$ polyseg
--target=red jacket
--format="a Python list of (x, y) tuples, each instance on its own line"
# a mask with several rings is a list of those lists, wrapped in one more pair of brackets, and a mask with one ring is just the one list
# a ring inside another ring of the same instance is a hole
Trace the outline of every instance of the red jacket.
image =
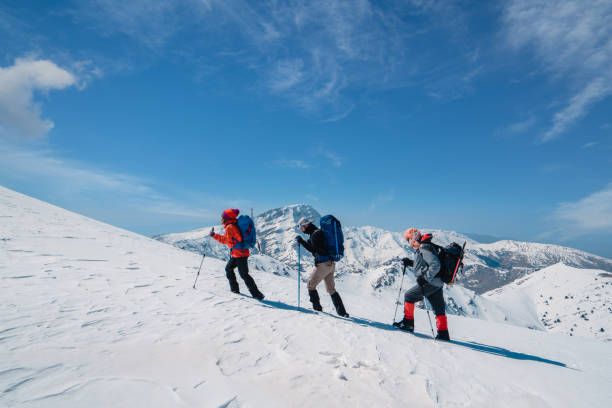
[[(237, 220), (229, 220), (225, 225), (225, 235), (216, 234), (212, 237), (216, 240), (221, 243), (226, 245), (230, 248), (234, 247), (238, 242), (242, 242), (242, 237), (240, 232), (236, 224)], [(235, 258), (247, 257), (250, 255), (250, 251), (247, 249), (231, 249), (231, 256)]]

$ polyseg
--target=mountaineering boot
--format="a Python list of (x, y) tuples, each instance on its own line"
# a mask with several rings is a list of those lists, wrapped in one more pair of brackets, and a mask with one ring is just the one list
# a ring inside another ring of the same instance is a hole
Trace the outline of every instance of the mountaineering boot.
[(349, 317), (349, 315), (346, 311), (343, 304), (342, 300), (338, 292), (335, 292), (335, 293), (331, 295), (332, 301), (336, 309), (338, 315), (344, 317)]
[(230, 279), (230, 291), (233, 293), (239, 294), (240, 292), (238, 283), (234, 280), (234, 282), (233, 283)]
[(449, 333), (448, 330), (439, 330), (438, 333), (435, 338), (437, 340), (450, 341)]
[(320, 303), (320, 300), (319, 295), (316, 289), (314, 290), (310, 290), (308, 291), (310, 299), (311, 303), (312, 301), (313, 309), (316, 311), (322, 311), (322, 307)]
[(251, 293), (251, 296), (254, 298), (258, 300), (262, 300), (266, 297), (258, 289), (256, 293)]
[(401, 321), (393, 323), (393, 327), (394, 326), (402, 330), (410, 332), (414, 332), (414, 319), (410, 319), (404, 318)]
[(404, 305), (404, 319), (399, 322), (393, 323), (393, 326), (397, 327), (402, 330), (413, 332), (414, 330), (414, 313), (415, 303), (405, 302)]
[(438, 340), (450, 341), (450, 339), (449, 335), (446, 315), (438, 315), (440, 316), (436, 316), (436, 322), (438, 333), (435, 339)]

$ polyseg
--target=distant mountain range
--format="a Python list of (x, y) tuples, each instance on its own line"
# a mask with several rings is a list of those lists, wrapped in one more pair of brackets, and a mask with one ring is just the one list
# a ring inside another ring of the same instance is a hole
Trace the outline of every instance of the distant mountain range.
[[(536, 271), (561, 262), (571, 267), (612, 271), (612, 260), (578, 250), (560, 246), (507, 240), (484, 244), (458, 232), (429, 229), (422, 230), (433, 233), (433, 241), (441, 245), (446, 245), (452, 242), (466, 243), (465, 271), (457, 278), (457, 283), (479, 294), (498, 288)], [(401, 273), (400, 258), (413, 256), (413, 250), (408, 246), (401, 233), (368, 226), (354, 227), (344, 225), (345, 247), (345, 256), (338, 266), (339, 275), (358, 275), (365, 279), (370, 287), (374, 290), (392, 285)], [(259, 244), (254, 253), (266, 255), (281, 263), (274, 268), (281, 270), (283, 265), (294, 271), (297, 267), (298, 253), (294, 242), (297, 234), (296, 223), (302, 217), (309, 217), (318, 222), (320, 215), (312, 206), (301, 204), (269, 210), (255, 217)], [(159, 235), (153, 238), (181, 248), (226, 260), (229, 254), (228, 248), (207, 237), (211, 226), (189, 232)], [(303, 264), (312, 266), (312, 256), (302, 256)], [(223, 230), (222, 226), (215, 226), (216, 231)], [(278, 273), (291, 273), (287, 270)]]
[[(448, 313), (543, 330), (557, 326), (549, 321), (550, 314), (537, 313), (534, 306), (518, 306), (511, 302), (499, 301), (500, 297), (483, 293), (511, 285), (518, 279), (527, 277), (539, 270), (561, 262), (569, 267), (612, 271), (612, 261), (586, 252), (559, 246), (505, 240), (483, 244), (461, 233), (431, 229), (422, 229), (433, 234), (435, 243), (446, 245), (452, 242), (466, 243), (465, 269), (454, 286), (444, 288)], [(353, 227), (344, 225), (345, 247), (345, 257), (338, 263), (337, 276), (340, 288), (349, 288), (354, 293), (382, 298), (396, 299), (402, 274), (401, 257), (414, 257), (414, 251), (407, 244), (402, 234), (370, 226)], [(283, 276), (297, 277), (298, 256), (295, 238), (298, 233), (296, 226), (298, 219), (308, 217), (318, 222), (321, 215), (312, 206), (300, 204), (270, 210), (255, 217), (258, 237), (258, 243), (250, 259), (250, 267), (256, 271), (264, 271)], [(208, 237), (211, 227), (206, 227), (189, 232), (160, 235), (153, 238), (180, 248), (220, 259), (229, 259), (229, 248)], [(313, 265), (312, 257), (301, 248), (302, 281), (307, 277)], [(413, 274), (409, 271), (402, 282), (405, 289), (416, 283)], [(604, 335), (596, 335), (594, 329), (586, 333), (591, 337), (608, 338)], [(538, 300), (529, 298), (523, 302), (531, 305)], [(223, 226), (214, 226), (219, 233), (223, 232)], [(531, 308), (532, 312), (526, 313), (524, 307)], [(568, 318), (567, 323), (575, 324)]]

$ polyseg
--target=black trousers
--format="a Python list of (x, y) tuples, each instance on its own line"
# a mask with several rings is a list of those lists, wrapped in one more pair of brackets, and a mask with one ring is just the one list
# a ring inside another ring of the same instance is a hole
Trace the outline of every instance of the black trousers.
[[(436, 316), (445, 315), (445, 305), (442, 288), (439, 289), (430, 294), (427, 298), (432, 306), (433, 309)], [(408, 289), (405, 293), (405, 302), (411, 303), (415, 303), (424, 299), (424, 292), (422, 286), (416, 285)], [(425, 288), (425, 292), (429, 292), (428, 288)], [(431, 285), (429, 289), (433, 288)]]
[(239, 292), (239, 287), (234, 270), (237, 266), (240, 277), (244, 280), (244, 281), (251, 295), (255, 295), (260, 293), (253, 279), (249, 274), (248, 265), (248, 257), (243, 257), (237, 258), (231, 257), (227, 264), (225, 269), (227, 278), (229, 282), (231, 291)]

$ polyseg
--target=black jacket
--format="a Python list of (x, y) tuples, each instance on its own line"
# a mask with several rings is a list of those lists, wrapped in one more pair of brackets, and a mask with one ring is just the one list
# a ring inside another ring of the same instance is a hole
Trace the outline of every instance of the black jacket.
[(306, 241), (300, 238), (300, 244), (307, 250), (315, 257), (315, 264), (317, 264), (321, 261), (318, 257), (328, 257), (328, 252), (324, 232), (319, 229), (310, 223), (305, 232), (311, 237)]

